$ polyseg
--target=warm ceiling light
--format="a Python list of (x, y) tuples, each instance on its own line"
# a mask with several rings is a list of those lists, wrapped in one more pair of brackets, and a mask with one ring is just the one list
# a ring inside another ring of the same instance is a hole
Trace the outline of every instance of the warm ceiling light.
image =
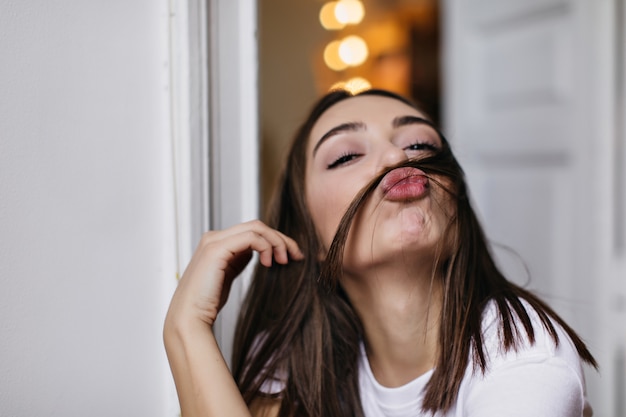
[(324, 51), (324, 60), (327, 66), (331, 69), (336, 71), (340, 71), (346, 69), (348, 65), (340, 56), (339, 50), (341, 45), (341, 41), (333, 41), (327, 45)]
[(321, 25), (327, 30), (337, 30), (341, 29), (345, 27), (345, 23), (341, 23), (336, 16), (336, 7), (338, 4), (337, 0), (336, 1), (328, 2), (321, 8), (319, 17)]
[(333, 9), (336, 20), (342, 24), (357, 24), (361, 22), (364, 16), (365, 12), (363, 4), (358, 0), (341, 0), (336, 3)]
[(371, 83), (365, 79), (361, 77), (355, 77), (345, 81), (341, 81), (334, 84), (330, 87), (329, 91), (336, 90), (344, 90), (348, 91), (353, 94), (357, 94), (363, 91), (371, 89)]
[(362, 64), (368, 58), (368, 50), (367, 45), (363, 39), (357, 36), (353, 35), (347, 37), (341, 41), (338, 50), (339, 56), (343, 62), (350, 66), (357, 66)]

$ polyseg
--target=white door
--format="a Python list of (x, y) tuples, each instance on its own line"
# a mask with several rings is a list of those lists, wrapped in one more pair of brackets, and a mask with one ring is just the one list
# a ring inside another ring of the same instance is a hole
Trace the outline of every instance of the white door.
[[(587, 340), (592, 351), (603, 364), (610, 360), (598, 322), (603, 313), (599, 302), (605, 287), (598, 273), (602, 268), (598, 265), (608, 247), (597, 243), (611, 240), (597, 223), (611, 204), (599, 190), (612, 141), (597, 127), (611, 122), (612, 118), (598, 111), (598, 87), (608, 88), (599, 80), (609, 56), (602, 55), (597, 47), (603, 32), (598, 30), (609, 15), (603, 12), (609, 2), (582, 0), (444, 0), (445, 72), (445, 95), (444, 128), (468, 176), (473, 199), (502, 268), (513, 280), (534, 290), (553, 307)], [(596, 415), (609, 415), (611, 408), (607, 385), (593, 372), (588, 372), (588, 389)]]

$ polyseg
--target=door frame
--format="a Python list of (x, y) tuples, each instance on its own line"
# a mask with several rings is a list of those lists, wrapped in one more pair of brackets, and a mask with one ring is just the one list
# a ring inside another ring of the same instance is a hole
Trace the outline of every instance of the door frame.
[[(169, 0), (169, 78), (171, 131), (172, 173), (174, 179), (177, 277), (166, 283), (165, 305), (169, 304), (171, 294), (203, 233), (207, 231), (225, 228), (241, 222), (257, 218), (259, 214), (259, 152), (257, 10), (256, 0)], [(229, 300), (220, 313), (213, 331), (229, 364), (235, 324), (244, 293), (249, 284), (251, 272), (250, 266), (232, 286)], [(174, 383), (171, 379), (166, 387), (168, 402), (167, 415), (180, 416)]]

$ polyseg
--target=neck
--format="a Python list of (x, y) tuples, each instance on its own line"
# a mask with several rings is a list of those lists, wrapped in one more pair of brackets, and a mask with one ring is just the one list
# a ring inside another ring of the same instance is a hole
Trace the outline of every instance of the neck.
[(380, 270), (368, 271), (367, 276), (345, 275), (341, 283), (363, 324), (366, 350), (371, 368), (378, 382), (384, 386), (393, 387), (404, 385), (433, 368), (436, 362), (439, 331), (441, 296), (441, 288), (437, 279), (432, 279), (432, 274), (409, 274), (407, 270)]

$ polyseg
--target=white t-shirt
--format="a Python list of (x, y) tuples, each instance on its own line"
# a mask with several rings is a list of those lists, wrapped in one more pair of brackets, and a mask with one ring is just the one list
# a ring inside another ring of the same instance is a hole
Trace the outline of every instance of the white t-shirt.
[[(446, 414), (438, 413), (437, 417), (591, 417), (592, 411), (587, 401), (584, 377), (580, 358), (570, 339), (560, 326), (553, 322), (559, 336), (558, 348), (546, 331), (535, 311), (524, 302), (535, 332), (535, 344), (531, 346), (528, 341), (515, 351), (504, 353), (499, 341), (498, 332), (500, 319), (495, 304), (491, 303), (485, 310), (483, 317), (484, 346), (489, 366), (484, 374), (478, 369), (474, 374), (471, 362), (461, 383), (456, 404)], [(366, 417), (433, 417), (421, 412), (424, 387), (432, 375), (432, 370), (401, 387), (387, 388), (377, 382), (371, 370), (363, 344), (359, 361), (359, 386), (362, 405)], [(273, 380), (264, 382), (261, 391), (278, 395), (284, 388), (285, 375), (278, 375)], [(525, 334), (520, 324), (520, 331)]]
[[(561, 327), (553, 323), (558, 333), (560, 342), (557, 348), (534, 310), (525, 304), (535, 331), (535, 344), (526, 343), (517, 351), (504, 352), (499, 343), (497, 309), (493, 303), (485, 311), (483, 318), (484, 346), (487, 353), (488, 368), (484, 374), (478, 369), (474, 373), (471, 363), (462, 381), (456, 403), (447, 413), (436, 415), (440, 417), (572, 417), (591, 416), (592, 412), (586, 398), (585, 384), (580, 358), (573, 344)], [(420, 412), (424, 388), (432, 374), (432, 370), (403, 386), (395, 388), (387, 388), (377, 382), (372, 372), (362, 345), (359, 363), (359, 380), (361, 400), (366, 417), (418, 417), (431, 415)]]

